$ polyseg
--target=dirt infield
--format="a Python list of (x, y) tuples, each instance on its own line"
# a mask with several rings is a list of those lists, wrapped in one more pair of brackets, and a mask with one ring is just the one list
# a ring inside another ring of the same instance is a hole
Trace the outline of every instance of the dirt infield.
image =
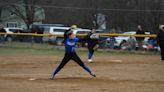
[(106, 56), (100, 55), (96, 55), (94, 59), (94, 63), (88, 64), (86, 60), (86, 56), (80, 55), (83, 60), (97, 75), (96, 79), (92, 77), (75, 63), (74, 62), (70, 62), (66, 65), (62, 71), (60, 71), (55, 80), (49, 80), (49, 78), (54, 69), (59, 63), (62, 58), (61, 56), (53, 55), (23, 55), (18, 55), (0, 56), (0, 92), (164, 92), (164, 62), (161, 62), (158, 55), (104, 55)]

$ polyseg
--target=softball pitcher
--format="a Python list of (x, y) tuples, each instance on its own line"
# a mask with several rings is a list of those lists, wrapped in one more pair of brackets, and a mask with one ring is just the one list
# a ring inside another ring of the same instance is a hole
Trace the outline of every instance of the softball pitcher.
[(77, 54), (76, 53), (75, 48), (76, 42), (81, 41), (77, 38), (75, 38), (75, 36), (72, 31), (69, 31), (67, 34), (68, 38), (64, 41), (65, 47), (65, 55), (63, 59), (59, 65), (54, 72), (51, 78), (49, 79), (53, 80), (56, 75), (69, 61), (69, 60), (73, 60), (85, 70), (92, 76), (95, 77), (97, 76), (85, 65), (84, 64)]

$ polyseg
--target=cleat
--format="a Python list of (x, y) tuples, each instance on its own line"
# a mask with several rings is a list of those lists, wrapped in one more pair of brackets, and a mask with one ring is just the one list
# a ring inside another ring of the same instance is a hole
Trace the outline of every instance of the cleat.
[(94, 77), (96, 77), (96, 74), (92, 72), (90, 75)]
[(49, 77), (50, 80), (54, 80), (54, 76), (53, 75), (50, 79)]
[(88, 62), (91, 63), (92, 63), (92, 59), (88, 59)]
[(54, 80), (54, 78), (49, 78), (50, 80)]
[(91, 75), (94, 77), (96, 77), (96, 75), (94, 74)]

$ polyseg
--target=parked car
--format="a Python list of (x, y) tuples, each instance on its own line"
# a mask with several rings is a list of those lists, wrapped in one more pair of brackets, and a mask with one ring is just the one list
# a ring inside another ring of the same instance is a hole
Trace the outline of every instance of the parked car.
[(149, 41), (144, 42), (143, 47), (146, 51), (160, 51), (160, 48), (158, 44), (157, 43), (156, 39), (154, 39), (150, 38), (150, 39), (147, 40)]
[[(22, 28), (4, 28), (6, 32), (7, 33), (15, 33), (19, 32), (23, 30)], [(8, 35), (10, 34), (6, 35), (5, 36), (5, 40), (9, 42), (13, 41), (16, 37), (16, 35)]]
[[(34, 24), (30, 25), (30, 27), (31, 33), (42, 34), (46, 33), (50, 33), (51, 28), (56, 27), (67, 27), (67, 25), (63, 24)], [(50, 37), (37, 36), (38, 37), (33, 37), (33, 41), (37, 43), (47, 42), (49, 38)]]
[[(126, 49), (127, 47), (127, 42), (130, 37), (131, 36), (119, 36), (115, 37), (115, 43), (114, 44), (115, 48)], [(122, 33), (123, 34), (133, 35), (137, 33), (134, 31), (131, 31)], [(149, 38), (150, 37), (145, 37), (144, 42), (146, 42)], [(149, 32), (145, 32), (145, 34), (149, 35), (151, 33)], [(136, 42), (136, 47), (137, 49), (138, 45)], [(136, 40), (135, 36), (134, 38), (133, 36), (132, 38)], [(110, 40), (110, 38), (109, 38), (106, 40)]]
[[(46, 30), (45, 28), (44, 34), (52, 34), (61, 35), (59, 36), (47, 36), (43, 37), (43, 41), (45, 42), (49, 42), (51, 44), (62, 45), (62, 44), (64, 37), (63, 36), (65, 31), (71, 28), (69, 27), (51, 27)], [(73, 31), (75, 35), (76, 34), (84, 34), (90, 32), (90, 31), (91, 30), (78, 28)]]

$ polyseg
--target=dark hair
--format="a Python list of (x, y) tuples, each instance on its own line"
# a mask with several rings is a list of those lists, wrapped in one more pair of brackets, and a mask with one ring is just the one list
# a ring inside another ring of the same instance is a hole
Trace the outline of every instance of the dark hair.
[(69, 31), (67, 34), (67, 36), (69, 36), (73, 34), (73, 31)]

